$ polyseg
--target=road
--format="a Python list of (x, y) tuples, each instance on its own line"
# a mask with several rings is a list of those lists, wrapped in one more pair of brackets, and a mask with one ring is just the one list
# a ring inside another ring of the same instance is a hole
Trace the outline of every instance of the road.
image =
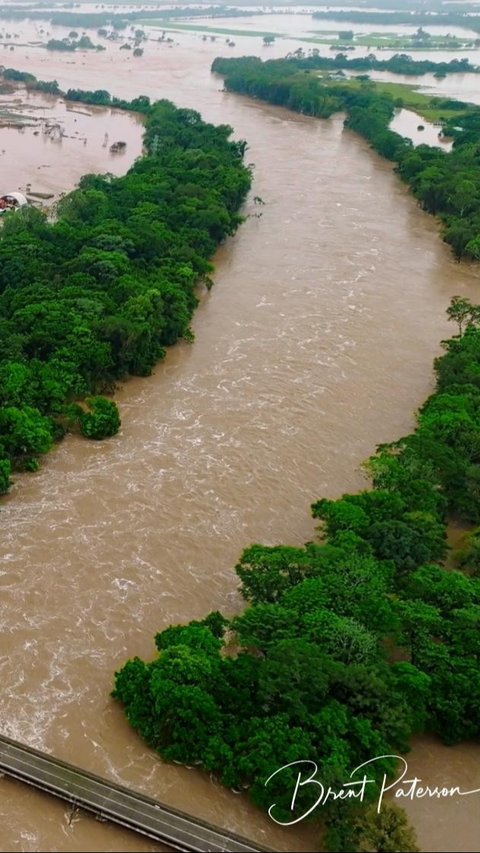
[(180, 851), (198, 851), (202, 853), (236, 853), (262, 851), (266, 850), (241, 837), (162, 804), (140, 793), (121, 786), (27, 746), (0, 735), (0, 771), (6, 774), (65, 800), (76, 806), (94, 813), (99, 818), (112, 821), (154, 839)]

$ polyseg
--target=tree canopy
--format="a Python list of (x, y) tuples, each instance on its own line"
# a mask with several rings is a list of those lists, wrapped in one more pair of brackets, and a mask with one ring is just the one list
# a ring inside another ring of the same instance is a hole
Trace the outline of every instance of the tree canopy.
[[(430, 213), (440, 217), (444, 231), (444, 238), (459, 261), (463, 256), (480, 261), (480, 108), (451, 99), (432, 98), (430, 107), (445, 111), (444, 135), (453, 137), (453, 148), (450, 152), (424, 144), (414, 147), (412, 141), (389, 129), (396, 103), (392, 96), (378, 89), (375, 84), (367, 80), (353, 87), (348, 81), (320, 78), (310, 72), (320, 68), (347, 67), (358, 60), (349, 60), (341, 54), (333, 60), (313, 53), (307, 57), (300, 50), (288, 58), (263, 62), (255, 57), (216, 59), (211, 70), (224, 75), (226, 89), (246, 94), (305, 114), (326, 118), (339, 111), (346, 112), (345, 126), (362, 135), (380, 155), (393, 162), (401, 179), (408, 183), (420, 206)], [(412, 73), (421, 73), (417, 63), (407, 56), (399, 55), (379, 65), (375, 57), (361, 57), (355, 67), (380, 67), (399, 72), (399, 64), (412, 69)], [(429, 63), (435, 68), (440, 69), (439, 64)]]
[[(373, 487), (335, 500), (321, 498), (311, 506), (319, 537), (303, 547), (252, 545), (244, 551), (235, 569), (247, 608), (229, 620), (217, 612), (186, 626), (170, 626), (155, 636), (159, 656), (148, 664), (135, 657), (116, 673), (114, 695), (123, 702), (128, 720), (163, 758), (200, 766), (234, 789), (247, 789), (255, 803), (266, 810), (275, 802), (275, 818), (282, 823), (304, 814), (314, 803), (319, 791), (301, 786), (293, 815), (290, 806), (297, 775), (294, 767), (275, 773), (292, 762), (315, 760), (321, 782), (336, 786), (364, 761), (407, 751), (412, 734), (427, 730), (449, 744), (480, 735), (480, 553), (477, 530), (456, 557), (460, 570), (445, 571), (447, 519), (453, 514), (479, 524), (480, 330), (479, 308), (456, 296), (448, 312), (459, 333), (444, 344), (445, 354), (435, 362), (437, 388), (419, 412), (415, 432), (389, 445), (382, 445), (365, 465)], [(417, 850), (415, 838), (399, 808), (389, 806), (379, 814), (366, 800), (364, 808), (327, 801), (314, 816), (323, 820), (329, 850)], [(379, 774), (396, 772), (391, 758), (374, 768)]]
[[(184, 335), (190, 337), (189, 323), (197, 302), (195, 283), (208, 278), (213, 269), (209, 259), (222, 239), (234, 232), (241, 220), (238, 210), (250, 185), (250, 172), (242, 163), (244, 144), (229, 141), (231, 127), (206, 124), (194, 110), (178, 109), (166, 100), (152, 105), (142, 96), (130, 102), (120, 102), (102, 90), (91, 93), (71, 92), (69, 96), (141, 110), (145, 115), (145, 156), (138, 160), (124, 177), (86, 175), (77, 189), (59, 201), (54, 222), (32, 206), (5, 216), (0, 236), (0, 491), (7, 491), (12, 468), (36, 468), (38, 455), (47, 452), (55, 441), (76, 423), (87, 438), (99, 439), (113, 435), (121, 425), (115, 404), (98, 395), (114, 388), (115, 380), (132, 374), (148, 375), (167, 348)], [(27, 75), (27, 85), (39, 83)], [(88, 396), (86, 407), (78, 403)]]

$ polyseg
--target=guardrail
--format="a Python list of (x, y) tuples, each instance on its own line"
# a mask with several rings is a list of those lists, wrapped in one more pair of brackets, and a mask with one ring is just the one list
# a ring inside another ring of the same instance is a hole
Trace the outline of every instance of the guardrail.
[(108, 820), (163, 843), (176, 850), (207, 853), (268, 853), (267, 849), (259, 846), (242, 837), (166, 805), (128, 788), (124, 787), (16, 741), (0, 735), (0, 772), (22, 781), (95, 814), (98, 818)]

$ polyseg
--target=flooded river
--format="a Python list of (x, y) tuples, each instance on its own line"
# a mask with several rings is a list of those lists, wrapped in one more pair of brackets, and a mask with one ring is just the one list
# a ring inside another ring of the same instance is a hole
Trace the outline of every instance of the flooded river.
[[(41, 203), (53, 202), (61, 194), (73, 188), (84, 174), (99, 172), (109, 172), (116, 175), (122, 175), (142, 152), (143, 121), (139, 115), (106, 108), (88, 106), (64, 101), (56, 97), (34, 92), (28, 92), (20, 86), (12, 95), (0, 95), (0, 194), (14, 190), (52, 195), (52, 199)], [(121, 153), (110, 153), (111, 144), (120, 140), (127, 141), (127, 148)]]
[(418, 114), (410, 110), (404, 108), (395, 110), (395, 114), (390, 124), (391, 129), (405, 137), (411, 139), (414, 145), (426, 144), (432, 146), (439, 147), (445, 150), (450, 150), (452, 146), (452, 140), (441, 135), (441, 127), (425, 119)]
[[(233, 565), (242, 549), (253, 541), (300, 544), (314, 534), (308, 504), (320, 494), (334, 496), (364, 484), (358, 465), (381, 442), (400, 436), (412, 427), (413, 413), (432, 387), (431, 365), (441, 339), (450, 333), (444, 314), (450, 296), (457, 293), (479, 299), (480, 268), (456, 264), (438, 236), (438, 223), (419, 210), (388, 164), (370, 151), (365, 141), (342, 129), (342, 120), (318, 121), (222, 92), (222, 82), (208, 72), (214, 46), (197, 41), (186, 46), (149, 48), (138, 64), (113, 50), (72, 60), (18, 47), (14, 66), (67, 86), (107, 89), (128, 98), (142, 93), (199, 109), (207, 120), (232, 124), (236, 137), (248, 139), (247, 162), (256, 163), (254, 194), (264, 198), (263, 208), (247, 202), (246, 213), (256, 213), (216, 255), (215, 288), (203, 297), (194, 321), (195, 345), (177, 345), (149, 379), (133, 379), (118, 391), (124, 426), (116, 439), (97, 444), (71, 437), (50, 454), (40, 473), (18, 477), (14, 489), (1, 503), (0, 615), (2, 636), (0, 719), (3, 732), (281, 850), (316, 850), (319, 840), (301, 826), (287, 834), (238, 795), (224, 790), (196, 771), (164, 764), (144, 747), (109, 696), (113, 672), (129, 655), (154, 656), (153, 634), (170, 623), (197, 618), (218, 607), (231, 614), (240, 607)], [(65, 807), (4, 779), (0, 783), (1, 851), (153, 850), (155, 845), (82, 816), (70, 822)], [(441, 843), (447, 852), (467, 849), (479, 810), (473, 797), (452, 806), (434, 803), (413, 813), (422, 848), (430, 850), (441, 819)], [(425, 780), (437, 772), (465, 774), (466, 785), (480, 787), (478, 748), (450, 750), (421, 742), (412, 753)]]

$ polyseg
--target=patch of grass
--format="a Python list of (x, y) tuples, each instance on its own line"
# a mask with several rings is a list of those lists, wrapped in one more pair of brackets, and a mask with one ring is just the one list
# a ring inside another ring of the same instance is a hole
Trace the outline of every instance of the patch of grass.
[(140, 20), (135, 23), (139, 25), (149, 26), (161, 29), (166, 31), (179, 30), (202, 32), (214, 35), (252, 36), (257, 37), (272, 36), (276, 38), (284, 38), (283, 34), (268, 31), (240, 30), (225, 28), (220, 28), (205, 26), (202, 24), (178, 24), (166, 19), (158, 22), (151, 20)]
[(339, 38), (337, 33), (329, 31), (312, 31), (312, 37), (299, 39), (312, 43), (335, 45), (365, 46), (373, 48), (380, 48), (397, 50), (399, 49), (413, 51), (418, 50), (422, 51), (441, 50), (476, 50), (474, 39), (464, 40), (453, 37), (449, 40), (444, 36), (434, 36), (420, 44), (410, 36), (393, 33), (357, 33), (351, 41)]
[[(169, 19), (162, 19), (157, 21), (153, 19), (145, 20), (141, 19), (136, 22), (139, 26), (147, 26), (168, 31), (180, 30), (217, 35), (228, 35), (240, 37), (259, 37), (272, 36), (276, 39), (288, 38), (300, 42), (315, 44), (326, 44), (340, 47), (342, 45), (365, 46), (397, 50), (401, 49), (416, 50), (444, 50), (446, 42), (445, 37), (432, 36), (428, 43), (418, 45), (414, 40), (407, 36), (398, 36), (394, 33), (385, 33), (359, 34), (351, 41), (339, 39), (338, 33), (330, 31), (310, 31), (318, 34), (313, 37), (304, 37), (283, 33), (242, 29), (242, 30), (204, 25), (203, 22), (185, 24)], [(475, 49), (473, 41), (466, 43), (452, 37), (448, 42), (448, 49), (455, 50), (471, 50)]]
[[(439, 101), (448, 99), (416, 91), (414, 85), (401, 83), (370, 81), (369, 85), (375, 86), (377, 91), (388, 94), (395, 99), (402, 99), (404, 108), (415, 112), (430, 122), (434, 122), (453, 117), (459, 117), (468, 111), (468, 107), (463, 107), (459, 110), (443, 108), (437, 105)], [(360, 88), (364, 82), (355, 77), (334, 81), (339, 86), (348, 86), (355, 89)]]

